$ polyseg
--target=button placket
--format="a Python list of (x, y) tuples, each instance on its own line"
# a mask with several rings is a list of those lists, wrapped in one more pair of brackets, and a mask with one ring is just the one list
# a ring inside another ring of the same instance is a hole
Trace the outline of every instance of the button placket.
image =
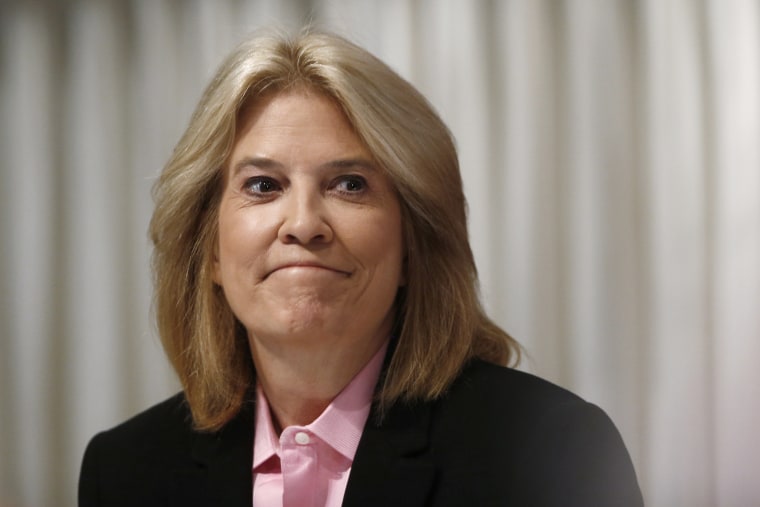
[(308, 507), (320, 504), (317, 500), (317, 491), (318, 461), (315, 437), (303, 428), (291, 427), (284, 430), (281, 436), (283, 488), (283, 507)]

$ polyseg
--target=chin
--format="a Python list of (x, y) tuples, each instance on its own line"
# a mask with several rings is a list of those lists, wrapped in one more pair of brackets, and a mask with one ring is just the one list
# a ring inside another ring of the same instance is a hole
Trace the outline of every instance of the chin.
[(246, 326), (250, 334), (257, 336), (276, 336), (282, 339), (290, 339), (297, 340), (304, 337), (313, 340), (314, 336), (327, 331), (331, 327), (338, 327), (329, 325), (330, 320), (321, 308), (291, 308), (266, 313), (259, 317), (251, 319), (250, 325)]

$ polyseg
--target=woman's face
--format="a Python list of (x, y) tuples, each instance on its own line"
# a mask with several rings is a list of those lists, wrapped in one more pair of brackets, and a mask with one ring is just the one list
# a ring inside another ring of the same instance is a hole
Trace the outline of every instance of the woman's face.
[(389, 179), (373, 160), (337, 105), (323, 95), (302, 90), (280, 93), (259, 102), (241, 117), (238, 135), (227, 166), (219, 214), (219, 236), (214, 268), (214, 281), (222, 287), (231, 309), (248, 331), (252, 348), (262, 347), (376, 347), (389, 336), (394, 318), (394, 300), (399, 286), (404, 284), (402, 227), (399, 202)]

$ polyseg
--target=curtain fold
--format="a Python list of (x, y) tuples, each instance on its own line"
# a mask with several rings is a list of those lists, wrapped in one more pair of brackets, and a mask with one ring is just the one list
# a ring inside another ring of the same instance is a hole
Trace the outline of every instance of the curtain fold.
[(760, 298), (760, 164), (760, 10), (758, 3), (732, 0), (723, 4), (708, 3), (705, 17), (707, 54), (710, 159), (709, 188), (710, 271), (709, 278), (712, 312), (709, 322), (710, 350), (714, 363), (712, 385), (714, 395), (713, 420), (715, 459), (715, 495), (719, 500), (728, 499), (736, 505), (750, 505), (760, 502), (756, 471), (760, 462), (760, 441), (756, 429), (760, 420), (760, 384), (754, 359), (760, 356), (760, 313), (757, 308)]
[[(647, 254), (651, 271), (647, 289), (650, 339), (646, 396), (651, 407), (645, 424), (646, 434), (657, 454), (650, 457), (647, 479), (654, 489), (653, 500), (663, 505), (678, 503), (680, 491), (688, 489), (695, 505), (716, 505), (714, 494), (714, 457), (712, 443), (712, 393), (709, 388), (712, 371), (707, 329), (707, 242), (705, 188), (706, 160), (703, 134), (706, 125), (703, 68), (704, 61), (700, 57), (700, 18), (703, 13), (696, 2), (651, 2), (646, 4), (644, 11), (646, 77), (644, 86), (645, 100), (645, 127), (644, 142), (647, 194), (653, 219), (647, 223), (649, 243)], [(680, 365), (674, 367), (676, 357)]]
[(256, 27), (276, 25), (295, 30), (307, 22), (339, 31), (378, 55), (419, 88), (439, 111), (457, 139), (469, 213), (470, 232), (487, 312), (526, 347), (524, 368), (575, 391), (606, 410), (619, 427), (635, 461), (648, 506), (740, 506), (760, 504), (760, 438), (760, 370), (754, 366), (760, 354), (760, 6), (753, 0), (515, 0), (491, 1), (427, 0), (222, 0), (216, 1), (124, 0), (10, 1), (0, 3), (0, 420), (0, 506), (74, 506), (79, 463), (87, 439), (179, 389), (164, 357), (151, 320), (150, 247), (146, 232), (152, 209), (150, 190), (216, 66), (237, 40)]

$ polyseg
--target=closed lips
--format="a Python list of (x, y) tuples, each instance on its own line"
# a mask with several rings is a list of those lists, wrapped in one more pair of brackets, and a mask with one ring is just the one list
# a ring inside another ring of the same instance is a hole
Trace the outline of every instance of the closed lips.
[(281, 265), (277, 267), (268, 273), (265, 278), (275, 272), (292, 268), (297, 269), (301, 268), (310, 269), (320, 269), (330, 271), (347, 276), (348, 277), (352, 273), (328, 266), (323, 264), (310, 262), (296, 262), (294, 263), (289, 263)]

